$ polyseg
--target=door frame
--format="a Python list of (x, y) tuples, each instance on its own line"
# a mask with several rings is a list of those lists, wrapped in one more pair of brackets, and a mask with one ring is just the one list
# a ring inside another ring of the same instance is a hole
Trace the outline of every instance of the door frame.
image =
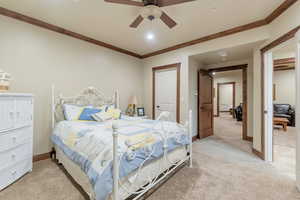
[[(242, 133), (242, 139), (248, 141), (253, 142), (253, 137), (251, 137), (247, 135), (248, 121), (248, 78), (247, 80), (248, 72), (248, 64), (240, 64), (242, 65), (238, 65), (223, 67), (208, 69), (208, 71), (211, 75), (214, 72), (221, 72), (238, 70), (242, 70), (242, 82), (243, 92), (242, 96), (243, 102), (243, 110)], [(198, 86), (198, 93), (200, 92)], [(198, 104), (198, 111), (199, 109), (199, 102)]]
[[(296, 93), (296, 119), (299, 119), (300, 117), (300, 107), (299, 109), (300, 101), (300, 93), (298, 88), (300, 84), (300, 30), (295, 34), (296, 50), (296, 63), (295, 67), (296, 75), (296, 91), (299, 91), (297, 92)], [(300, 155), (299, 151), (300, 143), (300, 138), (299, 134), (300, 130), (300, 126), (299, 123), (296, 123), (296, 129), (298, 134), (296, 140), (297, 140), (296, 147), (296, 184), (299, 191), (300, 189)]]
[(236, 108), (235, 107), (236, 90), (236, 82), (226, 82), (222, 83), (217, 83), (217, 116), (219, 117), (221, 111), (220, 110), (220, 86), (223, 85), (232, 85), (233, 90), (232, 95), (232, 109)]
[[(262, 120), (261, 128), (261, 151), (255, 150), (257, 149), (252, 148), (252, 152), (262, 159), (263, 160), (265, 160), (266, 156), (266, 136), (267, 136), (265, 132), (266, 127), (265, 120), (263, 120), (265, 118), (265, 114), (268, 114), (268, 111), (265, 112), (265, 84), (265, 67), (266, 65), (265, 54), (269, 52), (276, 47), (286, 42), (291, 39), (295, 38), (296, 34), (300, 29), (300, 25), (270, 43), (264, 47), (260, 49), (261, 69), (261, 122)], [(296, 76), (296, 80), (297, 82), (297, 78)]]
[(152, 119), (155, 119), (155, 85), (155, 75), (156, 71), (168, 69), (172, 69), (172, 68), (176, 69), (177, 73), (177, 84), (176, 105), (176, 119), (177, 123), (180, 123), (180, 73), (181, 63), (173, 63), (175, 64), (171, 64), (162, 66), (153, 67), (152, 70)]

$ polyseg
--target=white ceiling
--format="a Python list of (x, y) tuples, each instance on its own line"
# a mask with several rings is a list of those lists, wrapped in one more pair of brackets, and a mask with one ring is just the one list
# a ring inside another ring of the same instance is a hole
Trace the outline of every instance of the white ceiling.
[[(251, 43), (234, 47), (226, 49), (222, 49), (215, 51), (197, 55), (192, 56), (192, 58), (197, 60), (199, 62), (206, 66), (210, 65), (226, 63), (235, 61), (239, 61), (251, 59), (253, 55), (254, 48), (258, 47), (264, 42), (262, 41), (258, 41), (260, 42)], [(227, 55), (226, 60), (222, 60), (222, 56), (221, 55), (225, 53)]]
[[(176, 44), (188, 41), (231, 28), (265, 18), (268, 15), (280, 5), (285, 0), (197, 0), (193, 2), (170, 6), (163, 8), (179, 25), (172, 29), (167, 28), (160, 20), (151, 21), (146, 20), (136, 29), (129, 28), (129, 24), (135, 19), (139, 13), (140, 8), (126, 5), (122, 5), (107, 3), (102, 0), (0, 0), (0, 6), (44, 21), (96, 39), (140, 54), (144, 54), (172, 46)], [(155, 35), (155, 40), (151, 41), (145, 39), (147, 32), (153, 32)]]

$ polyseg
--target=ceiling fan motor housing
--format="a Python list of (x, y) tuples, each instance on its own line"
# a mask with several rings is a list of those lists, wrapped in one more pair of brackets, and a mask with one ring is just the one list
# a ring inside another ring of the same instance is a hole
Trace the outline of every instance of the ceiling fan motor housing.
[(143, 0), (144, 6), (153, 5), (157, 5), (157, 4), (156, 0)]
[(162, 10), (157, 6), (153, 5), (149, 5), (144, 7), (143, 8), (141, 11), (141, 16), (144, 18), (146, 18), (150, 20), (151, 21), (157, 18), (160, 18), (162, 14)]

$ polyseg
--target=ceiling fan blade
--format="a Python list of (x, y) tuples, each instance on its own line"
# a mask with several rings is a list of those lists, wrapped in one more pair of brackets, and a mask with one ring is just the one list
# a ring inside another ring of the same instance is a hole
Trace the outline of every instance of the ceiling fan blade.
[(177, 23), (170, 17), (164, 12), (163, 12), (160, 18), (170, 29), (177, 25)]
[(113, 3), (122, 4), (135, 6), (139, 6), (143, 7), (145, 5), (143, 4), (145, 3), (131, 0), (103, 0), (106, 2)]
[(140, 14), (133, 22), (130, 26), (132, 28), (137, 28), (144, 19)]
[(157, 3), (159, 7), (163, 7), (172, 5), (184, 3), (194, 1), (196, 0), (157, 0)]

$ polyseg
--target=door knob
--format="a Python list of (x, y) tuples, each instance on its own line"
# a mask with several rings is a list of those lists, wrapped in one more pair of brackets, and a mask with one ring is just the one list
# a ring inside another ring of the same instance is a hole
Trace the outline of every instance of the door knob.
[(160, 108), (159, 104), (158, 106), (155, 107)]

